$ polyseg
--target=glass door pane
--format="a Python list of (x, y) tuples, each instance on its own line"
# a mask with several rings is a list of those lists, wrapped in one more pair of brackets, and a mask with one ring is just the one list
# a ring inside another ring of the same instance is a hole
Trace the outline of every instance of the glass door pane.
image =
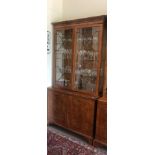
[(72, 37), (73, 31), (74, 30), (71, 29), (57, 30), (55, 36), (55, 50), (56, 74), (56, 78), (55, 83), (57, 86), (70, 87), (71, 87), (72, 75)]
[(88, 28), (81, 28), (77, 29), (76, 47), (75, 55), (76, 55), (75, 74), (75, 82), (74, 86), (76, 90), (77, 89), (83, 91), (92, 92), (92, 93), (96, 92), (97, 75), (98, 57), (98, 48), (99, 44), (98, 40), (99, 34), (99, 27), (92, 27)]

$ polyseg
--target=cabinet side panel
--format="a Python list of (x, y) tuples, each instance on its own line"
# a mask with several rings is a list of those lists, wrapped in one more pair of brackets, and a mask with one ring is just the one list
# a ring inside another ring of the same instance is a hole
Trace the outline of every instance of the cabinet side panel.
[(103, 87), (106, 87), (106, 81), (105, 79), (107, 75), (106, 72), (107, 70), (106, 69), (107, 65), (106, 67), (107, 55), (107, 48), (106, 50), (107, 42), (107, 24), (105, 19), (103, 26), (102, 37), (102, 42), (101, 40), (102, 45), (101, 56), (100, 60), (101, 59), (100, 75), (99, 80), (99, 95), (102, 96), (103, 94)]
[(99, 101), (97, 105), (97, 111), (96, 126), (96, 132), (95, 139), (96, 139), (104, 143), (108, 142), (107, 141), (107, 104), (105, 102), (101, 101)]
[(48, 89), (47, 92), (47, 123), (50, 124), (52, 123), (52, 91)]

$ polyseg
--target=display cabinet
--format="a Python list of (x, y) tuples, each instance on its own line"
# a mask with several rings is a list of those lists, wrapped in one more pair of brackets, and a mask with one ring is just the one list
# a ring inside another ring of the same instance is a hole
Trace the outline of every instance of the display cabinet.
[(48, 88), (48, 124), (56, 124), (67, 129), (82, 135), (88, 139), (91, 144), (93, 139), (94, 133), (94, 124), (96, 115), (96, 102), (99, 97), (103, 95), (104, 75), (104, 67), (106, 54), (105, 50), (106, 40), (106, 16), (100, 16), (98, 17), (93, 17), (82, 19), (53, 23), (54, 40), (53, 59), (53, 83), (51, 88)]
[[(60, 88), (69, 89), (75, 91), (87, 93), (91, 94), (95, 96), (99, 96), (102, 92), (103, 80), (103, 68), (102, 61), (104, 57), (103, 41), (104, 43), (103, 36), (104, 31), (103, 27), (104, 21), (104, 16), (96, 18), (90, 18), (77, 21), (77, 22), (73, 21), (61, 23), (53, 23), (54, 29), (54, 69), (53, 67), (54, 72), (53, 85), (54, 88)], [(90, 20), (95, 20), (93, 21)]]

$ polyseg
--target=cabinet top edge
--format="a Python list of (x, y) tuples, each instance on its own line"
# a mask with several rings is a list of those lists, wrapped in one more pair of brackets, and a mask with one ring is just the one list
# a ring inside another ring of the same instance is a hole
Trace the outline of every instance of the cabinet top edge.
[(97, 22), (101, 23), (107, 20), (107, 15), (100, 15), (102, 16), (97, 16), (84, 18), (69, 20), (57, 22), (52, 22), (51, 24), (54, 26), (60, 25), (64, 25), (77, 24), (83, 22)]
[(79, 97), (90, 99), (95, 100), (99, 98), (99, 96), (94, 96), (87, 94), (85, 94), (71, 90), (64, 90), (50, 87), (48, 87), (47, 90), (49, 91), (53, 91), (58, 92), (64, 94), (66, 94), (76, 96), (81, 96)]

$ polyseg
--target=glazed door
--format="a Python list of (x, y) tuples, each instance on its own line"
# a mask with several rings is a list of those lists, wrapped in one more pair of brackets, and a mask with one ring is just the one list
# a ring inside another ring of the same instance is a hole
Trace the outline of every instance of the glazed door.
[(54, 85), (54, 86), (59, 87), (71, 88), (72, 84), (72, 62), (73, 44), (73, 29), (58, 29), (60, 30), (55, 30), (54, 40), (55, 38), (54, 45), (54, 67), (53, 69), (55, 70)]
[(101, 47), (101, 43), (102, 37), (101, 39), (102, 31), (101, 27), (97, 26), (93, 26), (95, 27), (91, 27), (77, 28), (76, 31), (76, 41), (75, 46), (76, 44), (75, 51), (75, 66), (74, 75), (75, 73), (74, 82), (74, 89), (76, 90), (94, 94), (97, 94), (98, 92), (99, 71), (100, 65), (100, 59)]

